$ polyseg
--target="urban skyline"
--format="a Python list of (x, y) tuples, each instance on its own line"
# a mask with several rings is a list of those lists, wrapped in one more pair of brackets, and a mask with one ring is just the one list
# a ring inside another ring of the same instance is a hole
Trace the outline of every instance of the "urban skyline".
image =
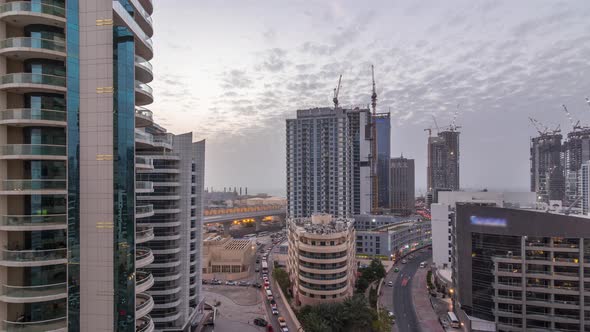
[[(416, 160), (416, 190), (423, 193), (426, 187), (426, 127), (432, 127), (432, 113), (441, 125), (450, 123), (456, 105), (461, 104), (458, 120), (463, 136), (471, 139), (463, 141), (461, 183), (464, 188), (527, 190), (530, 181), (516, 175), (528, 171), (528, 139), (536, 134), (528, 122), (529, 115), (551, 125), (570, 126), (560, 106), (565, 103), (576, 117), (590, 122), (584, 99), (590, 87), (585, 77), (590, 76), (583, 60), (590, 43), (587, 35), (589, 11), (584, 1), (552, 2), (481, 2), (459, 1), (452, 11), (439, 2), (400, 3), (372, 2), (370, 7), (350, 2), (292, 2), (283, 6), (271, 3), (254, 7), (239, 3), (172, 1), (153, 14), (159, 32), (155, 37), (156, 100), (154, 107), (159, 121), (176, 132), (193, 130), (199, 138), (207, 137), (209, 146), (206, 186), (242, 185), (260, 191), (285, 192), (283, 159), (268, 157), (284, 155), (284, 120), (296, 109), (331, 105), (332, 89), (337, 85), (338, 75), (343, 74), (340, 96), (342, 105), (370, 103), (370, 63), (374, 64), (379, 97), (378, 112), (392, 112), (392, 155), (403, 155)], [(202, 34), (188, 27), (195, 18), (213, 29)], [(248, 177), (230, 171), (237, 159)], [(249, 17), (268, 17), (264, 22), (250, 22)], [(297, 24), (281, 24), (293, 14)], [(187, 8), (186, 14), (175, 11), (180, 7)], [(178, 103), (180, 94), (189, 102)], [(478, 176), (482, 173), (488, 174), (484, 180)], [(238, 54), (230, 49), (245, 50)], [(184, 121), (187, 115), (195, 121)], [(259, 167), (262, 160), (267, 167)]]

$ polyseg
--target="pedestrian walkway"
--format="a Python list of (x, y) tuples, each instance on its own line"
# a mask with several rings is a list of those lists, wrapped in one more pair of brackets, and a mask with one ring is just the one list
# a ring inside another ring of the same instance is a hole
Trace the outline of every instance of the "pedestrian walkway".
[(444, 331), (432, 306), (430, 300), (430, 296), (426, 284), (426, 278), (428, 269), (420, 268), (415, 275), (412, 284), (412, 297), (417, 317), (422, 331), (437, 332), (444, 332)]

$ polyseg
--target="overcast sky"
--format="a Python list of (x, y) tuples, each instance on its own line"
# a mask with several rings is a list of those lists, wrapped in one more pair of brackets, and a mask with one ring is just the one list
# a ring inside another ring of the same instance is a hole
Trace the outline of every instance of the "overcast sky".
[(392, 111), (392, 154), (416, 159), (416, 184), (418, 192), (426, 187), (426, 128), (433, 126), (433, 114), (440, 126), (449, 125), (458, 103), (461, 109), (457, 121), (461, 127), (461, 187), (518, 190), (529, 190), (529, 139), (535, 132), (528, 120), (529, 115), (552, 127), (560, 124), (565, 134), (571, 127), (561, 107), (565, 103), (574, 116), (590, 125), (590, 108), (584, 100), (590, 93), (590, 0), (548, 1), (537, 0), (443, 1), (334, 1), (160, 0), (155, 2), (154, 24), (155, 28), (154, 88), (156, 101), (151, 107), (158, 121), (175, 133), (193, 131), (196, 139), (207, 138), (206, 185), (221, 189), (225, 186), (247, 186), (253, 190), (282, 193), (285, 186), (285, 119), (295, 117), (296, 109), (331, 105), (332, 91), (342, 73), (341, 106), (370, 104), (370, 65), (375, 64), (379, 111)]

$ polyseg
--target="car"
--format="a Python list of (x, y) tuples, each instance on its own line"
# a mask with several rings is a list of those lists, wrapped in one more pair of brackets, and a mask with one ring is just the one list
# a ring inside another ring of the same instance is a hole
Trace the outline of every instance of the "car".
[(209, 282), (205, 279), (203, 279), (202, 282), (203, 285), (209, 284)]
[(267, 328), (267, 332), (274, 332), (272, 325), (268, 325)]
[(270, 305), (271, 309), (277, 309), (277, 305), (274, 299), (270, 301)]
[(278, 315), (279, 313), (277, 308), (271, 308), (272, 314), (274, 315)]
[(238, 284), (234, 281), (226, 281), (226, 282), (225, 284), (230, 286), (234, 286)]
[(281, 328), (282, 332), (289, 332), (288, 326), (287, 328), (286, 326)]
[(395, 267), (394, 270), (395, 273), (399, 272), (399, 268), (397, 267)]
[(284, 318), (285, 317), (279, 316), (278, 319), (279, 326), (282, 328), (287, 326), (286, 321)]
[(402, 264), (407, 264), (407, 260), (405, 259), (403, 259), (402, 262)]
[(257, 266), (255, 269), (255, 272), (260, 272), (260, 270)]
[(218, 280), (215, 280), (215, 279), (211, 281), (211, 284), (214, 285), (222, 285), (222, 281)]
[(241, 281), (237, 284), (240, 286), (249, 286), (250, 284), (249, 282), (245, 281)]
[(256, 283), (252, 284), (252, 287), (259, 288), (259, 289), (263, 287), (262, 286), (260, 283)]
[(258, 326), (265, 327), (269, 324), (268, 323), (265, 319), (259, 317), (254, 319), (254, 324)]
[(262, 276), (263, 279), (268, 278), (268, 274), (267, 273), (263, 273)]
[(390, 287), (393, 287), (393, 283), (394, 282), (390, 281), (386, 284)]

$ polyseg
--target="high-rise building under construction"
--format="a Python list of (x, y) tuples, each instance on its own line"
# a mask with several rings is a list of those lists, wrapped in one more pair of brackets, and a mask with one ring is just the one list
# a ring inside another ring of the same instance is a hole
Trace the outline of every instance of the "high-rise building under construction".
[(590, 128), (578, 128), (567, 134), (567, 139), (563, 144), (562, 148), (563, 154), (563, 159), (565, 182), (565, 195), (564, 200), (569, 204), (573, 204), (583, 194), (579, 192), (580, 172), (582, 164), (590, 160)]
[(439, 132), (436, 136), (429, 137), (428, 142), (428, 155), (427, 180), (428, 190), (433, 191), (439, 189), (459, 190), (460, 186), (459, 159), (460, 155), (459, 150), (459, 137), (460, 133), (456, 130), (452, 129)]
[(547, 203), (551, 200), (563, 200), (565, 192), (565, 181), (561, 158), (562, 154), (562, 135), (557, 131), (548, 133), (544, 132), (538, 136), (531, 139), (530, 155), (531, 161), (531, 191), (536, 192), (538, 201)]

